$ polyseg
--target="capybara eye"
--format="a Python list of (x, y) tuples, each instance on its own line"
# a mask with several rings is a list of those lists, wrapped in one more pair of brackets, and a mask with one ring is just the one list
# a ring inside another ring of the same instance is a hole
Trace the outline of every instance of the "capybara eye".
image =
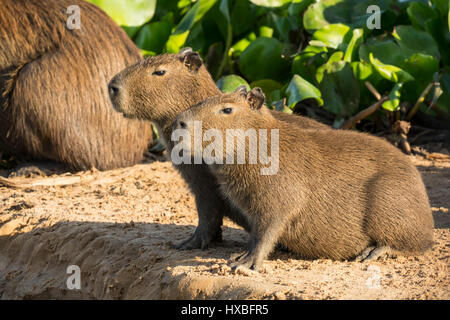
[(221, 110), (222, 113), (227, 114), (231, 114), (232, 110), (232, 108), (225, 108)]
[(151, 74), (154, 75), (161, 76), (165, 74), (167, 72), (164, 70), (159, 70), (155, 71)]

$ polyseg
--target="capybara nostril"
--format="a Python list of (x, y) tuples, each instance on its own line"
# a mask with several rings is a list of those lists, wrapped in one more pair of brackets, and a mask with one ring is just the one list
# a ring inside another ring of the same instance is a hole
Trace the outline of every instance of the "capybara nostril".
[(114, 98), (118, 96), (120, 89), (120, 87), (118, 83), (115, 79), (112, 79), (109, 84), (108, 87), (108, 91), (111, 98)]

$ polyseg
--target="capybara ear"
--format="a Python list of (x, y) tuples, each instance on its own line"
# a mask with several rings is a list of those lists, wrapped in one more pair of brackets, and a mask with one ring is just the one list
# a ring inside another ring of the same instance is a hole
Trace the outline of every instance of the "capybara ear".
[(181, 49), (178, 55), (180, 59), (191, 72), (197, 72), (200, 67), (202, 66), (203, 62), (200, 56), (197, 52), (193, 51), (191, 47), (187, 47), (182, 49)]
[(233, 93), (238, 94), (243, 97), (246, 98), (248, 93), (247, 88), (245, 85), (240, 85), (242, 86), (237, 87)]
[(247, 99), (246, 97), (247, 102), (250, 106), (253, 109), (258, 110), (263, 106), (265, 99), (265, 97), (262, 91), (259, 87), (254, 87), (247, 95)]

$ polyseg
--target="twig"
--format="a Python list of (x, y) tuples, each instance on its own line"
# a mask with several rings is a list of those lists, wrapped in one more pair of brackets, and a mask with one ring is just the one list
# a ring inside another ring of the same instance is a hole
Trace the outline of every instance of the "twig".
[(410, 111), (406, 117), (406, 121), (410, 121), (417, 112), (428, 94), (431, 90), (436, 84), (437, 83), (433, 82), (428, 85), (419, 97), (416, 103), (412, 109)]
[(389, 97), (385, 96), (381, 98), (376, 103), (363, 110), (351, 118), (346, 121), (342, 124), (341, 129), (350, 129), (360, 121), (370, 115), (374, 113), (384, 102), (389, 100)]
[(377, 90), (370, 82), (366, 81), (365, 80), (365, 85), (370, 92), (374, 95), (377, 100), (380, 100), (381, 99), (381, 95)]

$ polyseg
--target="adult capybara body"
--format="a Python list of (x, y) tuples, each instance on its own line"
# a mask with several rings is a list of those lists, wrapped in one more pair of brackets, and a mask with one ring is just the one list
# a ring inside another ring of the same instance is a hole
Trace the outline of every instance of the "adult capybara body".
[[(270, 174), (263, 174), (261, 170), (268, 165), (259, 163), (227, 164), (225, 156), (231, 154), (235, 157), (237, 148), (224, 150), (225, 142), (217, 144), (218, 139), (203, 142), (202, 148), (188, 147), (181, 142), (184, 150), (191, 151), (192, 155), (199, 154), (206, 160), (204, 151), (208, 145), (217, 147), (219, 151), (213, 154), (223, 154), (223, 164), (214, 163), (209, 166), (222, 188), (223, 193), (244, 213), (250, 227), (250, 252), (240, 260), (243, 265), (257, 269), (277, 242), (305, 258), (358, 259), (372, 259), (389, 252), (400, 253), (415, 253), (424, 251), (432, 245), (433, 233), (433, 220), (426, 191), (419, 172), (407, 157), (384, 140), (365, 134), (348, 131), (332, 131), (304, 129), (276, 119), (266, 109), (261, 107), (264, 98), (261, 92), (253, 90), (248, 94), (242, 90), (234, 93), (211, 98), (185, 112), (177, 118), (175, 126), (187, 130), (193, 135), (194, 121), (201, 121), (203, 132), (214, 128), (225, 138), (229, 129), (253, 130), (257, 132), (269, 132), (267, 149), (278, 156), (278, 167)], [(279, 138), (272, 141), (272, 135), (278, 133)]]
[[(78, 0), (1, 0), (0, 5), (0, 148), (10, 153), (34, 159), (47, 159), (65, 163), (74, 171), (92, 168), (107, 169), (135, 164), (141, 160), (152, 136), (150, 124), (135, 120), (126, 119), (112, 109), (107, 87), (109, 81), (117, 72), (141, 59), (139, 51), (123, 31), (102, 11), (94, 5)], [(66, 25), (70, 15), (66, 9), (75, 4), (80, 8), (80, 29), (69, 30)]]
[[(208, 97), (221, 93), (202, 62), (200, 56), (189, 48), (181, 49), (180, 54), (166, 54), (148, 58), (122, 71), (110, 82), (110, 95), (115, 108), (126, 115), (148, 120), (155, 123), (167, 145), (170, 154), (173, 147), (171, 136), (175, 118), (192, 105)], [(192, 237), (177, 246), (182, 249), (205, 248), (214, 240), (221, 240), (221, 228), (223, 217), (228, 217), (248, 230), (247, 222), (238, 209), (231, 205), (221, 193), (215, 177), (211, 175), (206, 165), (202, 164), (181, 164), (174, 166), (179, 170), (195, 197), (199, 219), (198, 226)], [(308, 118), (286, 114), (281, 112), (269, 111), (277, 118), (305, 128), (317, 128), (330, 131), (330, 127)]]

